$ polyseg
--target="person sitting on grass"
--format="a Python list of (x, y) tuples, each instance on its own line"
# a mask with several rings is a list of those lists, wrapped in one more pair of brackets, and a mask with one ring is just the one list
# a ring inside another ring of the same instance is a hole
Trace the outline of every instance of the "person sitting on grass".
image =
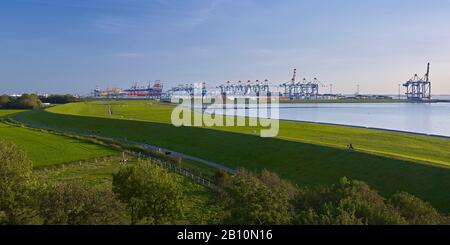
[(353, 152), (354, 148), (353, 145), (350, 143), (351, 144), (347, 145), (347, 149), (352, 150)]

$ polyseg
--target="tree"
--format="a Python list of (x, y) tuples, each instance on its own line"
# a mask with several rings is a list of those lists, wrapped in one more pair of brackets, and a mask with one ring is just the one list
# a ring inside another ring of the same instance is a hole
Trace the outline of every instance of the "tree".
[(289, 182), (280, 178), (276, 173), (263, 169), (260, 174), (259, 178), (265, 185), (274, 190), (281, 190), (286, 191), (290, 200), (294, 198), (295, 198), (299, 191), (299, 187)]
[(40, 207), (40, 211), (44, 224), (51, 225), (86, 225), (109, 224), (118, 224), (122, 223), (121, 216), (124, 210), (123, 206), (116, 198), (113, 192), (109, 190), (99, 190), (95, 188), (78, 181), (73, 181), (65, 183), (59, 184), (49, 189), (46, 194), (42, 199)]
[(10, 102), (11, 102), (11, 98), (10, 97), (6, 95), (2, 95), (1, 97), (0, 95), (0, 109), (7, 109)]
[(230, 175), (226, 172), (222, 170), (219, 170), (215, 172), (213, 179), (216, 186), (220, 189), (222, 189), (229, 183), (230, 179)]
[(73, 96), (74, 95), (67, 94), (65, 95), (51, 95), (47, 97), (40, 97), (40, 99), (43, 103), (60, 104), (64, 104), (74, 102), (79, 102), (80, 100), (80, 99)]
[(9, 109), (38, 109), (43, 107), (42, 103), (39, 99), (37, 95), (31, 94), (24, 94), (20, 97), (12, 100), (8, 103), (6, 108)]
[(32, 171), (32, 163), (28, 159), (25, 152), (12, 143), (4, 142), (0, 141), (0, 224), (26, 224), (37, 215), (32, 206), (34, 200), (32, 184), (34, 184), (33, 179), (31, 175)]
[(337, 185), (332, 186), (331, 188), (309, 189), (303, 190), (297, 197), (295, 203), (297, 214), (295, 220), (295, 224), (312, 224), (335, 225), (375, 225), (398, 224), (406, 224), (406, 220), (381, 196), (374, 190), (371, 189), (365, 182), (350, 180), (344, 177), (340, 181)]
[(118, 196), (120, 200), (126, 203), (128, 209), (131, 217), (132, 224), (144, 223), (145, 224), (166, 224), (173, 223), (183, 216), (183, 208), (184, 198), (180, 181), (176, 176), (171, 174), (165, 169), (155, 164), (148, 162), (140, 162), (133, 166), (122, 167), (119, 172), (113, 175), (113, 190)]
[(432, 225), (445, 224), (447, 221), (446, 217), (442, 215), (434, 208), (428, 203), (408, 193), (404, 192), (398, 192), (390, 198), (390, 202), (398, 211), (408, 222), (409, 224), (418, 225)]
[(290, 210), (289, 198), (289, 194), (286, 188), (279, 182), (275, 183), (269, 181), (265, 182), (260, 179), (260, 177), (248, 171), (240, 170), (236, 175), (232, 177), (224, 189), (224, 195), (222, 198), (225, 208), (229, 210), (229, 216), (226, 222), (233, 224), (259, 225), (278, 224), (289, 224), (292, 217)]

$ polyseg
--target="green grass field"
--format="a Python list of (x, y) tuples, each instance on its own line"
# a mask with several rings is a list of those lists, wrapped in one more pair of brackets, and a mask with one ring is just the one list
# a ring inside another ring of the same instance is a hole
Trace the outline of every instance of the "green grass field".
[(0, 109), (0, 118), (3, 117), (17, 113), (25, 111), (23, 110), (6, 110)]
[[(429, 201), (438, 208), (444, 211), (449, 211), (450, 193), (446, 191), (450, 186), (450, 172), (448, 168), (431, 165), (426, 163), (448, 165), (450, 157), (450, 141), (445, 139), (364, 129), (291, 122), (282, 122), (279, 138), (261, 138), (254, 135), (252, 128), (226, 128), (222, 130), (186, 127), (176, 128), (168, 123), (172, 107), (147, 101), (107, 102), (96, 102), (69, 104), (52, 108), (47, 111), (32, 111), (19, 114), (14, 117), (18, 120), (38, 126), (68, 131), (80, 134), (97, 134), (109, 137), (132, 140), (156, 145), (234, 167), (243, 167), (256, 170), (265, 168), (278, 173), (283, 177), (302, 185), (333, 184), (343, 176), (365, 181), (385, 195), (390, 195), (399, 190), (407, 191)], [(359, 149), (364, 149), (364, 152), (347, 151), (344, 148), (350, 141)], [(366, 152), (375, 153), (380, 155), (369, 154)]]
[[(10, 125), (0, 122), (0, 140), (9, 141), (13, 142), (24, 149), (32, 162), (34, 167), (40, 167), (68, 162), (83, 160), (95, 157), (107, 156), (115, 153), (114, 151), (105, 147), (89, 143), (63, 136), (51, 134), (34, 130)], [(0, 110), (0, 114), (6, 115), (14, 113), (10, 111), (7, 112)]]

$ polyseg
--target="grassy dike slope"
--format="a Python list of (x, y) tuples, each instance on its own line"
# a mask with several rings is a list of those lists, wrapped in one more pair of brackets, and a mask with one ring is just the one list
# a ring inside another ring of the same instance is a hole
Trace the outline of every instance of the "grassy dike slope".
[[(432, 137), (403, 133), (390, 132), (379, 130), (307, 123), (286, 121), (280, 121), (280, 130), (278, 138), (286, 140), (317, 144), (336, 147), (344, 149), (351, 142), (358, 150), (371, 153), (384, 155), (397, 158), (422, 162), (439, 165), (450, 166), (450, 140), (436, 137)], [(153, 102), (145, 101), (96, 101), (87, 103), (75, 103), (51, 108), (49, 111), (57, 113), (86, 116), (146, 121), (151, 122), (166, 123), (170, 124), (170, 117), (173, 107), (169, 105), (159, 105)], [(255, 135), (255, 128), (251, 127), (217, 127), (213, 129)], [(111, 108), (111, 115), (109, 108)]]
[(0, 118), (10, 115), (21, 112), (25, 111), (23, 110), (12, 110), (0, 109)]
[[(450, 186), (450, 173), (449, 169), (397, 159), (357, 152), (353, 152), (333, 147), (277, 138), (265, 139), (254, 135), (209, 129), (184, 127), (176, 128), (166, 122), (169, 115), (165, 112), (171, 107), (143, 104), (147, 107), (144, 111), (130, 105), (137, 102), (118, 103), (111, 107), (113, 114), (109, 116), (109, 109), (99, 102), (93, 102), (92, 106), (84, 104), (74, 104), (53, 108), (52, 110), (68, 110), (72, 107), (78, 108), (78, 112), (83, 111), (81, 107), (88, 107), (91, 113), (108, 118), (68, 115), (53, 113), (46, 111), (32, 111), (18, 114), (15, 119), (38, 126), (70, 131), (82, 134), (98, 134), (111, 137), (122, 138), (149, 143), (231, 166), (238, 167), (244, 167), (255, 170), (266, 168), (278, 173), (283, 177), (302, 185), (309, 185), (330, 184), (336, 182), (340, 177), (345, 176), (365, 181), (385, 195), (389, 195), (399, 190), (407, 191), (429, 201), (438, 208), (444, 211), (449, 211), (450, 194), (447, 190)], [(148, 120), (149, 121), (121, 120), (126, 118), (134, 119)], [(242, 127), (238, 130), (248, 130)], [(124, 108), (121, 115), (120, 108)], [(143, 111), (144, 115), (140, 116)]]
[[(0, 122), (0, 140), (10, 141), (15, 143), (21, 147), (26, 151), (28, 156), (33, 162), (33, 167), (40, 167), (63, 163), (70, 162), (114, 154), (115, 152), (105, 147), (62, 136), (47, 133), (29, 129), (13, 126)], [(15, 113), (20, 111), (8, 111), (0, 110), (0, 117)]]

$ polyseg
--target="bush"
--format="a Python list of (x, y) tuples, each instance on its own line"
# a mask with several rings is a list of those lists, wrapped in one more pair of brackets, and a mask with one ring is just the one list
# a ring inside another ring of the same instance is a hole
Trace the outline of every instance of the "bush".
[(295, 220), (297, 224), (312, 224), (335, 225), (376, 225), (399, 224), (407, 224), (406, 220), (381, 196), (375, 191), (370, 188), (366, 183), (359, 181), (353, 181), (346, 178), (342, 178), (339, 183), (330, 188), (326, 188), (303, 190), (297, 197), (295, 203), (297, 214)]
[(184, 197), (180, 180), (176, 176), (171, 174), (165, 169), (155, 164), (147, 162), (140, 162), (133, 166), (122, 167), (119, 172), (113, 175), (113, 191), (118, 195), (119, 199), (126, 204), (130, 214), (132, 224), (169, 224), (175, 222), (183, 216)]
[(12, 100), (9, 96), (5, 95), (1, 95), (3, 96), (0, 96), (0, 109), (7, 109), (7, 107), (11, 101)]
[(80, 100), (80, 99), (69, 94), (65, 94), (67, 95), (51, 95), (47, 97), (40, 97), (40, 99), (43, 103), (58, 104), (63, 104), (75, 102), (79, 102)]
[(0, 104), (3, 109), (39, 109), (43, 107), (42, 103), (39, 99), (37, 95), (31, 94), (32, 95), (27, 94), (23, 94), (21, 97), (17, 98), (13, 98), (5, 96), (1, 96), (4, 97), (0, 100)]
[(33, 200), (32, 190), (33, 180), (31, 175), (32, 171), (32, 163), (28, 159), (24, 151), (23, 151), (14, 144), (0, 141), (0, 224), (25, 224), (30, 222), (36, 215), (33, 209)]
[(290, 210), (289, 198), (289, 194), (285, 186), (285, 182), (280, 180), (275, 174), (271, 174), (273, 181), (268, 181), (267, 175), (263, 178), (245, 170), (241, 170), (234, 176), (233, 176), (223, 189), (222, 199), (224, 207), (230, 212), (225, 222), (232, 224), (261, 225), (278, 224), (289, 224), (292, 217)]
[(57, 185), (49, 189), (47, 193), (42, 200), (40, 207), (40, 211), (44, 224), (51, 225), (87, 225), (110, 224), (118, 224), (122, 223), (121, 216), (124, 212), (124, 207), (116, 198), (113, 192), (109, 190), (102, 191), (86, 185), (81, 182), (74, 181)]
[(428, 203), (408, 193), (403, 192), (399, 192), (392, 196), (390, 199), (391, 204), (395, 207), (402, 216), (407, 220), (409, 224), (418, 225), (433, 225), (444, 224), (448, 222), (445, 216), (442, 215)]
[(290, 182), (287, 181), (282, 179), (275, 173), (269, 171), (265, 169), (263, 169), (260, 174), (259, 178), (265, 185), (274, 190), (280, 190), (280, 189), (287, 192), (289, 198), (291, 201), (294, 197), (295, 198), (299, 191), (299, 188), (295, 185)]
[(217, 187), (217, 188), (222, 189), (229, 183), (230, 179), (230, 175), (226, 172), (222, 170), (217, 170), (219, 171), (216, 171), (213, 177), (214, 182)]

